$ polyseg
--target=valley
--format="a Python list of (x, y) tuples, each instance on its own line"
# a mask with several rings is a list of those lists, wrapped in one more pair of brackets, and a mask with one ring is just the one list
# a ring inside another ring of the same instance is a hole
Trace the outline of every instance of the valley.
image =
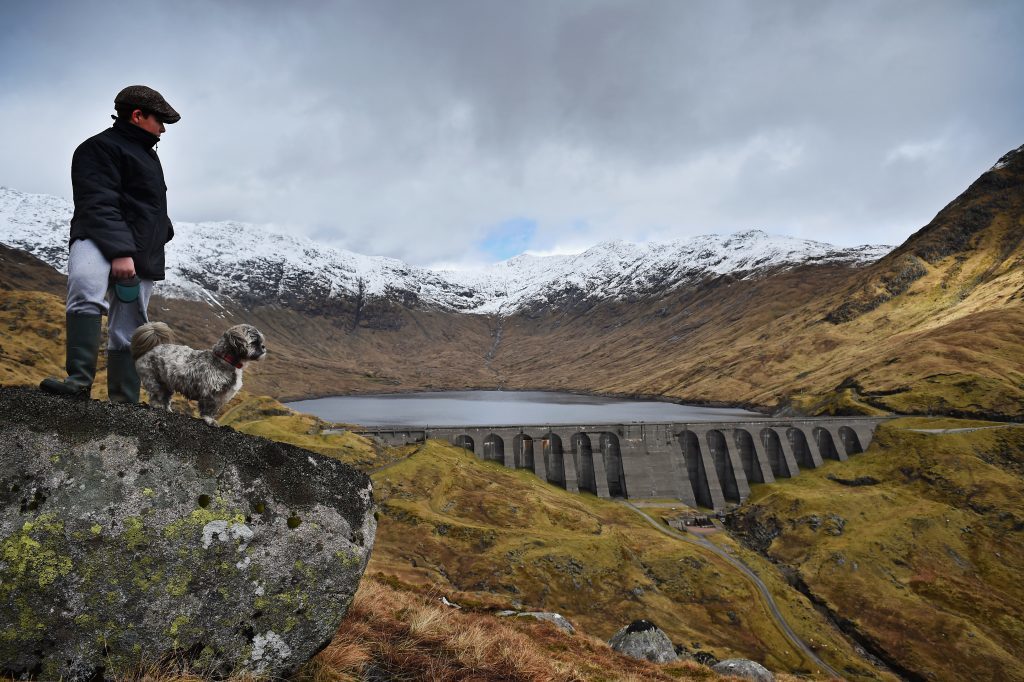
[[(1024, 603), (1015, 575), (1021, 560), (1024, 511), (1015, 493), (1021, 485), (1024, 427), (945, 418), (904, 418), (885, 423), (866, 453), (766, 485), (753, 485), (751, 499), (726, 517), (727, 533), (713, 533), (705, 539), (751, 569), (765, 583), (784, 618), (817, 655), (847, 679), (961, 679), (1020, 675), (1019, 603)], [(605, 638), (621, 625), (608, 619), (651, 618), (690, 652), (748, 656), (770, 661), (777, 671), (810, 672), (815, 668), (795, 653), (744, 575), (710, 552), (664, 536), (621, 504), (548, 486), (530, 472), (511, 470), (435, 440), (423, 445), (396, 450), (387, 464), (369, 464), (381, 510), (379, 539), (368, 573), (399, 589), (443, 596), (475, 612), (492, 613), (503, 608), (557, 610), (589, 634)], [(374, 446), (350, 434), (312, 436), (309, 420), (265, 403), (226, 415), (226, 421), (244, 430), (261, 427), (260, 410), (269, 410), (276, 437), (299, 443), (324, 439), (341, 459), (371, 461), (347, 448), (371, 452)], [(644, 502), (640, 509), (662, 524), (682, 507), (668, 500)], [(235, 415), (247, 412), (246, 421), (234, 422)]]
[[(764, 485), (750, 480), (750, 494), (706, 540), (756, 573), (784, 619), (820, 659), (847, 679), (980, 679), (1024, 677), (1019, 567), (1024, 564), (1024, 510), (1021, 506), (1024, 400), (1024, 160), (1023, 147), (1006, 155), (905, 243), (891, 251), (783, 249), (762, 233), (715, 240), (711, 246), (774, 254), (766, 261), (729, 257), (680, 244), (654, 252), (612, 242), (578, 260), (520, 263), (524, 271), (551, 270), (552, 278), (484, 278), (458, 283), (399, 264), (340, 259), (325, 250), (308, 256), (317, 267), (306, 271), (285, 260), (198, 253), (150, 304), (151, 317), (169, 323), (190, 346), (210, 345), (229, 325), (245, 322), (258, 326), (268, 338), (268, 360), (246, 370), (244, 392), (221, 419), (227, 426), (339, 458), (372, 473), (381, 524), (360, 607), (352, 611), (368, 641), (338, 643), (314, 666), (327, 667), (329, 652), (352, 651), (400, 672), (400, 656), (373, 639), (373, 628), (399, 627), (365, 600), (402, 604), (413, 613), (444, 596), (492, 627), (499, 609), (558, 610), (590, 636), (604, 639), (634, 618), (651, 618), (691, 655), (751, 657), (790, 675), (823, 673), (780, 628), (757, 587), (719, 553), (669, 537), (620, 503), (550, 485), (529, 471), (506, 468), (437, 440), (398, 449), (285, 407), (279, 401), (338, 394), (480, 389), (535, 389), (652, 397), (693, 404), (748, 407), (786, 420), (809, 415), (884, 417), (867, 452)], [(60, 372), (63, 362), (63, 287), (60, 258), (61, 202), (24, 196), (5, 189), (0, 224), (0, 384), (29, 385)], [(660, 523), (680, 509), (680, 501), (661, 499), (642, 509)], [(649, 673), (688, 680), (706, 674), (696, 663)], [(559, 674), (594, 675), (583, 663), (557, 659)], [(92, 397), (105, 398), (102, 368)], [(537, 634), (538, 647), (566, 647)], [(389, 289), (373, 273), (396, 278)]]
[[(197, 345), (212, 343), (222, 327), (244, 320), (261, 327), (271, 340), (273, 359), (246, 379), (254, 390), (286, 400), (338, 394), (455, 389), (579, 390), (611, 395), (650, 396), (695, 404), (727, 404), (803, 414), (935, 413), (984, 418), (1024, 417), (1024, 345), (1019, 342), (1024, 296), (1024, 152), (1009, 153), (903, 245), (874, 261), (884, 250), (839, 250), (795, 240), (781, 244), (761, 232), (646, 248), (608, 243), (579, 256), (506, 262), (495, 274), (456, 281), (389, 261), (317, 250), (305, 266), (302, 258), (270, 260), (264, 245), (260, 256), (241, 257), (213, 249), (180, 255), (191, 264), (181, 265), (152, 306), (152, 316), (178, 329), (184, 341)], [(60, 267), (63, 212), (58, 200), (5, 192), (0, 239)], [(56, 272), (45, 278), (49, 292), (62, 288)], [(387, 274), (399, 278), (389, 287), (378, 281)], [(280, 249), (303, 250), (287, 241)], [(514, 278), (506, 269), (525, 270)]]

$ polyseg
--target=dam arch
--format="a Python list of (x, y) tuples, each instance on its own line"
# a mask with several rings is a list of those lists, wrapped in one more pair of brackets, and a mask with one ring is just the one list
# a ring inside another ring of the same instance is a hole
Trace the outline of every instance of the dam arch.
[(483, 459), (486, 461), (491, 461), (500, 463), (504, 463), (504, 442), (502, 438), (496, 434), (492, 433), (485, 438), (483, 445)]
[(707, 472), (701, 450), (700, 442), (696, 433), (686, 430), (678, 435), (678, 440), (687, 468), (688, 477), (690, 481), (694, 498), (699, 506), (714, 508), (714, 504)]
[(864, 452), (864, 449), (861, 445), (860, 440), (855, 431), (851, 428), (847, 426), (840, 426), (838, 431), (839, 438), (843, 445), (848, 455), (858, 454)]
[(561, 438), (557, 435), (549, 431), (541, 439), (544, 462), (547, 475), (547, 482), (562, 488), (566, 488), (566, 481), (564, 461), (564, 456)]
[(579, 490), (589, 492), (595, 495), (598, 493), (592, 446), (590, 439), (586, 433), (576, 432), (570, 437), (570, 447), (577, 473)]
[(766, 428), (761, 430), (760, 435), (761, 440), (768, 459), (769, 465), (775, 478), (789, 478), (793, 476), (795, 472), (791, 472), (785, 456), (780, 438), (777, 432), (771, 428)]
[(513, 445), (514, 465), (516, 469), (525, 469), (534, 470), (535, 466), (534, 457), (534, 442), (532, 437), (521, 433), (513, 438)]
[(832, 434), (827, 429), (820, 427), (815, 427), (812, 432), (822, 458), (838, 461), (842, 459), (833, 440)]
[(620, 444), (617, 435), (609, 432), (601, 432), (599, 439), (599, 445), (605, 468), (608, 487), (608, 493), (610, 497), (619, 497), (624, 498), (628, 497)]
[(794, 427), (789, 427), (786, 432), (787, 438), (792, 449), (795, 459), (799, 466), (809, 468), (816, 468), (806, 436), (801, 429)]
[(749, 483), (764, 483), (765, 479), (761, 468), (761, 464), (758, 460), (755, 446), (753, 438), (746, 429), (738, 428), (733, 431), (733, 436), (739, 458), (745, 475)]
[(728, 444), (722, 431), (715, 429), (707, 431), (706, 438), (717, 476), (722, 489), (722, 493), (726, 500), (737, 502), (742, 501), (737, 475), (732, 462), (728, 448)]

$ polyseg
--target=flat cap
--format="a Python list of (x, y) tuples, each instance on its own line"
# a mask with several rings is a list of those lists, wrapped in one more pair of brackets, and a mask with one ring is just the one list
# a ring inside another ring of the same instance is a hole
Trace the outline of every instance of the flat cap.
[(166, 124), (173, 124), (180, 120), (180, 114), (169, 105), (160, 93), (153, 89), (143, 85), (131, 85), (122, 89), (116, 96), (114, 101), (115, 109), (125, 106), (144, 110), (157, 115)]

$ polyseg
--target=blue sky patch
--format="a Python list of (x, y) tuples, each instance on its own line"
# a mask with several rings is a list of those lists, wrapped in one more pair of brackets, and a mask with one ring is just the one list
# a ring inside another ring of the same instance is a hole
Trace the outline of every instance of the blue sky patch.
[(494, 225), (478, 243), (478, 248), (484, 253), (496, 260), (504, 260), (520, 254), (529, 248), (537, 230), (537, 221), (525, 218), (513, 218)]

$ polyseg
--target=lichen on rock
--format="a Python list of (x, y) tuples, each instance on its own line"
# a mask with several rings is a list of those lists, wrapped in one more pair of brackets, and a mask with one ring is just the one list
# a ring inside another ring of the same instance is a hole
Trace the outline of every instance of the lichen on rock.
[(54, 398), (33, 390), (0, 388), (0, 567), (0, 673), (44, 679), (87, 680), (100, 672), (116, 676), (173, 654), (194, 669), (218, 675), (247, 672), (278, 677), (295, 669), (330, 641), (345, 614), (369, 557), (376, 531), (369, 478), (343, 463), (296, 448), (206, 425), (199, 420), (140, 407)]

